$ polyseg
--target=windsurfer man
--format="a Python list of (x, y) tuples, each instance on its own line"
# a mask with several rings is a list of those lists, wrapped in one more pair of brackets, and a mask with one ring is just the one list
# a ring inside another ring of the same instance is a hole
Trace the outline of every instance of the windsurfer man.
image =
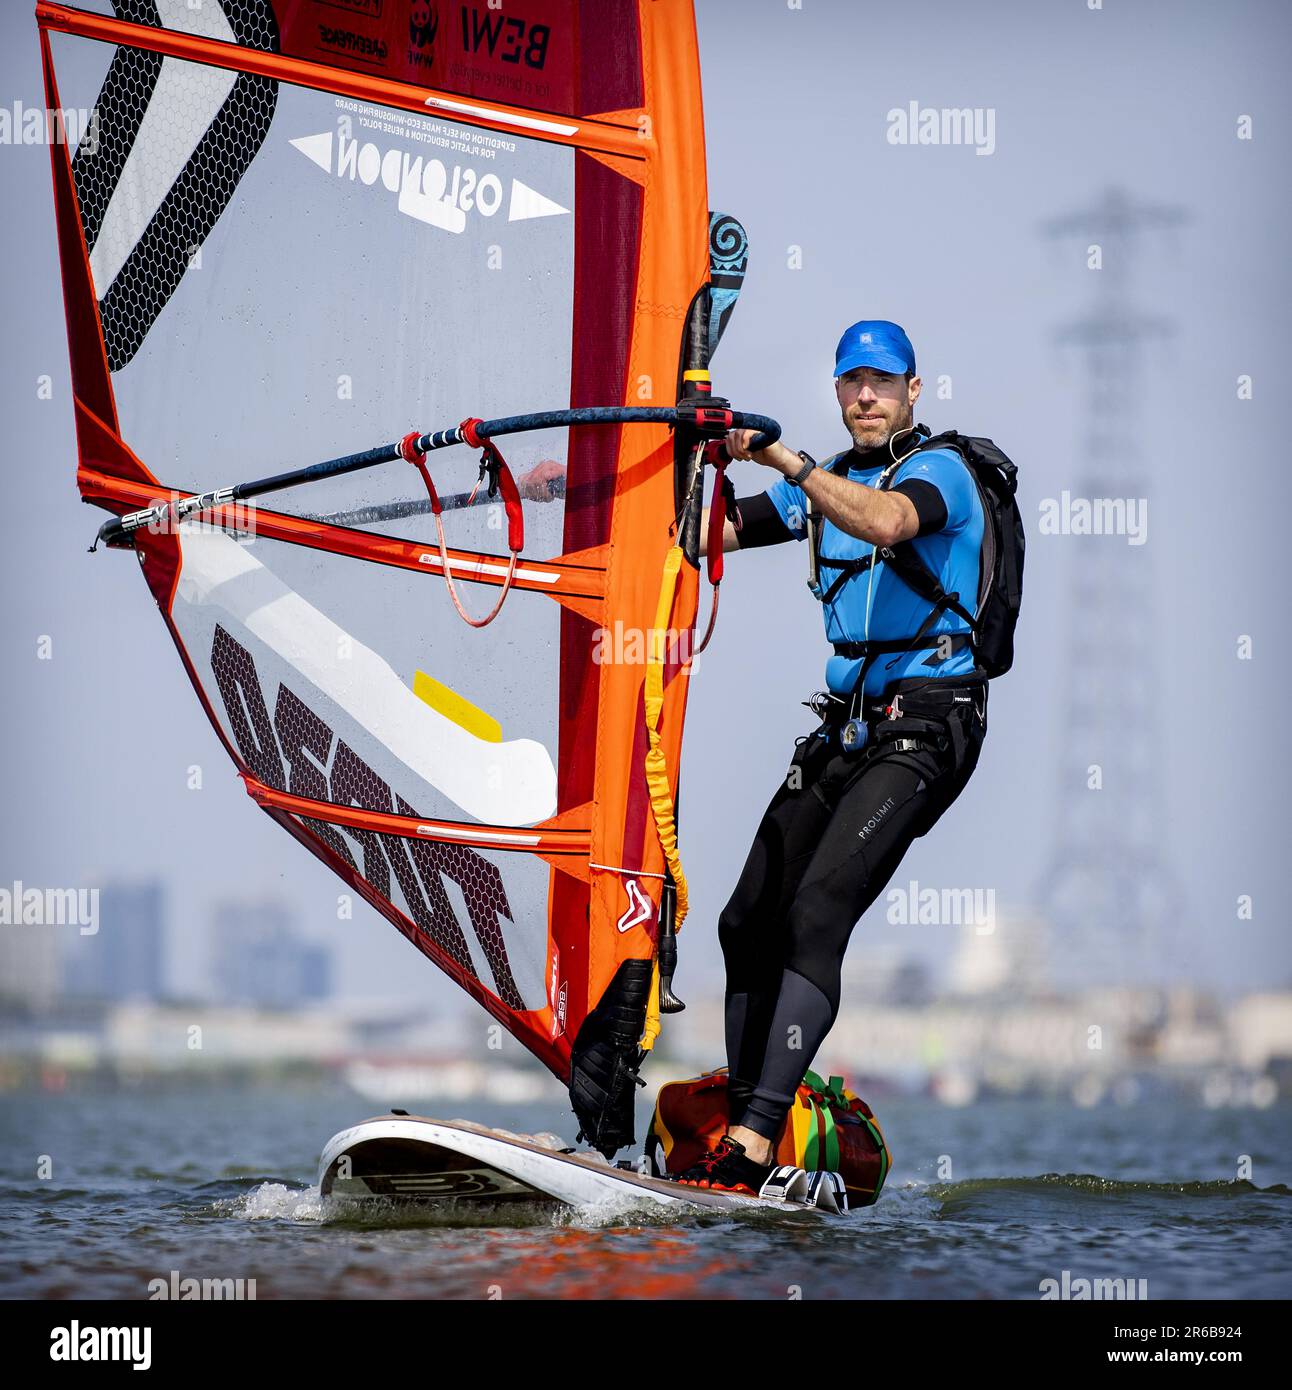
[(986, 682), (975, 661), (965, 621), (945, 611), (930, 631), (946, 642), (879, 657), (851, 653), (856, 644), (911, 637), (931, 610), (884, 561), (880, 550), (910, 542), (949, 592), (977, 593), (984, 509), (964, 460), (951, 448), (922, 450), (913, 410), (922, 390), (912, 346), (903, 329), (884, 320), (850, 326), (837, 346), (834, 388), (851, 447), (823, 467), (779, 443), (751, 453), (752, 431), (733, 431), (726, 442), (733, 459), (752, 459), (783, 476), (769, 491), (740, 501), (741, 528), (726, 521), (723, 550), (746, 549), (807, 537), (820, 558), (816, 592), (823, 602), (827, 635), (836, 648), (825, 673), (828, 688), (810, 701), (822, 727), (798, 741), (788, 776), (772, 798), (717, 928), (726, 966), (725, 1020), (729, 1106), (729, 1130), (703, 1159), (679, 1176), (683, 1183), (756, 1192), (769, 1173), (795, 1091), (838, 1015), (842, 959), (853, 927), (886, 886), (914, 839), (925, 834), (963, 789), (976, 764), (986, 725)]

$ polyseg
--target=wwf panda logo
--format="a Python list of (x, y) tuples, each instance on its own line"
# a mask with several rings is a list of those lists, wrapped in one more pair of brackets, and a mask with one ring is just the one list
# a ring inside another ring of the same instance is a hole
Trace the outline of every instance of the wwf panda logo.
[(411, 44), (420, 49), (432, 48), (437, 35), (439, 22), (438, 7), (430, 0), (411, 0), (409, 11), (409, 34)]

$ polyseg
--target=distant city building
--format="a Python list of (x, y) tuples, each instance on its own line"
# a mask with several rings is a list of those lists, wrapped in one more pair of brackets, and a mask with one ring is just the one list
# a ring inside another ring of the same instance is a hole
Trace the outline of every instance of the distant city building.
[(60, 959), (57, 929), (46, 925), (7, 923), (0, 926), (0, 1005), (39, 1012), (49, 1009), (60, 993)]
[(223, 1004), (249, 1004), (271, 1009), (289, 1009), (327, 998), (332, 994), (331, 953), (324, 947), (308, 941), (296, 934), (294, 915), (284, 903), (274, 900), (227, 901), (217, 905), (213, 917), (213, 971), (218, 999)]
[(929, 1002), (934, 995), (933, 982), (929, 968), (924, 962), (897, 946), (855, 943), (845, 958), (843, 973), (843, 995), (848, 1004), (877, 1003), (890, 1004), (902, 1007), (919, 1007)]
[(986, 996), (1007, 994), (1019, 998), (1031, 997), (1047, 992), (1050, 931), (1045, 922), (1035, 917), (1019, 917), (998, 912), (989, 922), (966, 923), (960, 928), (956, 949), (950, 963), (949, 985), (953, 994)]
[(94, 935), (63, 934), (64, 993), (70, 996), (115, 1002), (159, 1000), (165, 995), (165, 901), (163, 885), (157, 879), (138, 882), (107, 884), (100, 889), (98, 930)]

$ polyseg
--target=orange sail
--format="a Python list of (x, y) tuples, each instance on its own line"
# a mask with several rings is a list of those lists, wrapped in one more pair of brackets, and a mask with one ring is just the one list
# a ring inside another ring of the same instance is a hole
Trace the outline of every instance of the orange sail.
[[(96, 119), (77, 147), (51, 146), (83, 498), (121, 516), (250, 472), (291, 468), (415, 428), (555, 407), (673, 405), (684, 373), (688, 322), (709, 278), (709, 234), (698, 58), (690, 0), (532, 0), (501, 12), (482, 3), (317, 5), (297, 0), (206, 0), (198, 7), (117, 0), (115, 17), (43, 2), (37, 7), (48, 106), (93, 107)], [(581, 1119), (610, 1103), (597, 1098), (646, 1028), (667, 866), (646, 775), (651, 743), (656, 802), (674, 801), (688, 678), (685, 641), (696, 620), (697, 568), (682, 563), (665, 613), (656, 610), (688, 455), (664, 423), (548, 428), (507, 448), (513, 473), (550, 459), (563, 466), (563, 485), (546, 500), (524, 500), (524, 553), (509, 557), (502, 502), (446, 511), (441, 549), (414, 469), (398, 462), (276, 495), (272, 507), (224, 502), (135, 532), (133, 547), (199, 700), (258, 806), (331, 868), (575, 1090)], [(432, 459), (438, 492), (468, 494), (478, 480), (475, 455), (462, 447)], [(508, 599), (487, 628), (462, 623), (444, 583), (447, 573), (478, 613)], [(646, 662), (653, 644), (660, 662), (649, 730)]]

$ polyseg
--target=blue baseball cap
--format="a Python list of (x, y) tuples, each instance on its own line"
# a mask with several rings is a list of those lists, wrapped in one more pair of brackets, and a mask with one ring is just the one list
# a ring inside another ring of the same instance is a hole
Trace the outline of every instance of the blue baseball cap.
[(889, 321), (858, 321), (845, 330), (836, 348), (834, 376), (838, 377), (855, 368), (870, 367), (880, 371), (897, 374), (917, 372), (914, 349), (905, 331), (898, 325)]

